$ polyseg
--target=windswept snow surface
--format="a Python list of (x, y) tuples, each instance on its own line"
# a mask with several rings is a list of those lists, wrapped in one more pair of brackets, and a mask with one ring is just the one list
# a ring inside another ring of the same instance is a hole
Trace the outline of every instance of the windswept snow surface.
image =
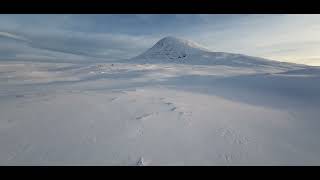
[[(127, 165), (131, 166), (162, 165), (320, 165), (320, 124), (319, 120), (320, 114), (320, 68), (290, 64), (247, 59), (246, 61), (228, 62), (225, 56), (221, 64), (207, 64), (168, 62), (142, 62), (136, 58), (137, 62), (119, 63), (83, 64), (19, 62), (0, 62), (0, 165)], [(236, 64), (245, 62), (252, 65), (237, 66)], [(197, 56), (207, 51), (199, 49)], [(178, 50), (185, 49), (180, 43)], [(229, 57), (228, 53), (222, 55)], [(254, 62), (260, 62), (253, 66)]]

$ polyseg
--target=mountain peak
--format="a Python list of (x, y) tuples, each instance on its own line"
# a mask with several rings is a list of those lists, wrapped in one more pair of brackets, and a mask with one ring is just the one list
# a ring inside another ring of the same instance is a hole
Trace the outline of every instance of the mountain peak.
[(199, 65), (220, 65), (236, 67), (259, 67), (259, 66), (264, 68), (268, 66), (275, 68), (286, 68), (290, 69), (295, 68), (300, 68), (304, 66), (300, 65), (270, 60), (262, 58), (255, 57), (239, 54), (223, 52), (213, 52), (209, 50), (194, 42), (171, 36), (168, 36), (161, 39), (152, 47), (140, 55), (135, 57), (129, 60), (135, 60), (135, 62), (146, 63), (181, 63)]
[(192, 41), (176, 37), (172, 36), (167, 36), (163, 38), (159, 40), (156, 44), (172, 46), (184, 46), (190, 48), (197, 49), (205, 51), (210, 51), (202, 46)]
[(166, 36), (158, 41), (154, 46), (139, 56), (137, 57), (140, 58), (159, 58), (164, 59), (162, 58), (169, 59), (182, 59), (188, 56), (189, 55), (195, 54), (206, 51), (210, 51), (209, 50), (194, 42), (172, 36)]

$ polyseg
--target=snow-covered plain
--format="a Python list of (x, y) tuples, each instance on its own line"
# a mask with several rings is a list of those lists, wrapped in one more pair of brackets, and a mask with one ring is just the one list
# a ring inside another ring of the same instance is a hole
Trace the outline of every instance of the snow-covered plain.
[(138, 57), (118, 63), (61, 63), (9, 62), (1, 61), (0, 66), (0, 165), (320, 165), (320, 118), (320, 68), (301, 65), (282, 63), (246, 56), (224, 53), (213, 53), (188, 42), (169, 37)]

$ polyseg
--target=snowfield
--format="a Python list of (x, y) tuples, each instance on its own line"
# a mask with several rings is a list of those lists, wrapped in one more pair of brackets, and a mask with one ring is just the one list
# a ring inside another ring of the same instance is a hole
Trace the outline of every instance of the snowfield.
[[(320, 118), (320, 68), (279, 62), (233, 54), (208, 52), (192, 43), (169, 37), (138, 57), (121, 62), (111, 63), (63, 63), (9, 62), (1, 61), (0, 66), (0, 165), (127, 165), (131, 166), (148, 165), (320, 165)], [(202, 61), (200, 57), (210, 59)]]

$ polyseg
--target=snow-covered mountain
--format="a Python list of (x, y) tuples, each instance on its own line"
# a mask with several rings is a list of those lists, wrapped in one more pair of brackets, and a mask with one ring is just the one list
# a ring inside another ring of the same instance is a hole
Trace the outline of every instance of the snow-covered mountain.
[(137, 57), (143, 59), (143, 58), (158, 59), (173, 59), (171, 60), (179, 59), (183, 59), (190, 55), (201, 54), (208, 52), (210, 52), (209, 50), (191, 41), (178, 38), (170, 36), (169, 36), (160, 40), (151, 48), (142, 54)]
[(294, 69), (297, 68), (306, 67), (305, 65), (301, 65), (271, 60), (239, 54), (223, 52), (213, 52), (203, 46), (191, 41), (175, 37), (169, 36), (160, 40), (152, 47), (143, 53), (129, 60), (132, 62), (145, 63), (178, 63), (200, 65), (221, 65), (241, 67), (251, 67), (262, 66)]
[(161, 40), (150, 49), (136, 58), (130, 59), (131, 63), (113, 62), (86, 63), (75, 61), (66, 63), (25, 61), (0, 61), (0, 142), (1, 146), (0, 157), (0, 165), (122, 165), (126, 166), (185, 165), (320, 165), (320, 120), (320, 67), (296, 68), (302, 66), (231, 53), (213, 52), (193, 42), (172, 37), (167, 37)]

